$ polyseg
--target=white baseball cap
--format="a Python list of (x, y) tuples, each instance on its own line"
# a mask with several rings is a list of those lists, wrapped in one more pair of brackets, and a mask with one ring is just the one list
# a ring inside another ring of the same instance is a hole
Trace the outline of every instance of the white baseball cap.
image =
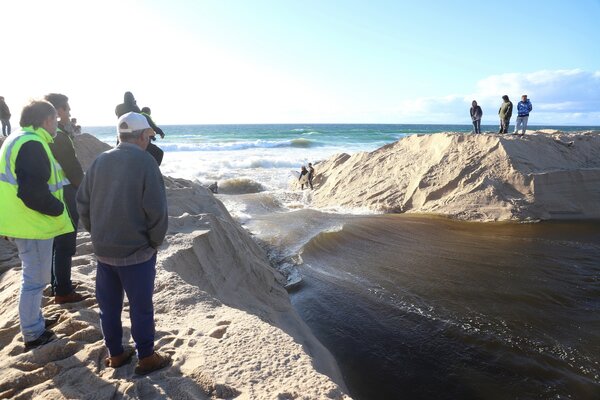
[(117, 124), (117, 129), (119, 133), (129, 133), (146, 129), (151, 128), (145, 116), (141, 114), (133, 112), (129, 112), (120, 117)]

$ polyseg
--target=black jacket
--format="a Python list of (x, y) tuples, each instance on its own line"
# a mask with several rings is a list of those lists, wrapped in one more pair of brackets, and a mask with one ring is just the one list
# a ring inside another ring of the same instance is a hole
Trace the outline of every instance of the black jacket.
[(15, 162), (15, 169), (18, 186), (17, 196), (21, 199), (28, 208), (50, 216), (57, 216), (61, 215), (64, 209), (63, 203), (51, 194), (48, 186), (48, 182), (51, 173), (50, 162), (45, 150), (39, 142), (33, 141), (29, 141), (21, 146)]

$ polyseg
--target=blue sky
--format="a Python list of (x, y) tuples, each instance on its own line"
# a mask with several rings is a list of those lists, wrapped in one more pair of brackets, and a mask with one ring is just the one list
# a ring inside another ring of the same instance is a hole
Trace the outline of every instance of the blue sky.
[[(13, 62), (4, 66), (0, 88), (15, 116), (26, 99), (52, 91), (65, 92), (71, 99), (72, 113), (85, 125), (114, 124), (113, 107), (120, 102), (124, 91), (133, 91), (140, 105), (151, 105), (156, 121), (163, 124), (194, 123), (469, 123), (468, 110), (471, 100), (477, 99), (484, 109), (484, 123), (495, 123), (501, 96), (507, 94), (516, 102), (526, 92), (534, 104), (530, 124), (600, 125), (600, 23), (600, 0), (507, 2), (471, 1), (224, 1), (154, 1), (110, 0), (96, 4), (66, 0), (49, 1), (12, 1), (2, 13), (10, 22), (1, 26)], [(32, 26), (48, 26), (47, 35), (55, 41), (41, 46), (40, 32), (23, 28), (24, 19)]]

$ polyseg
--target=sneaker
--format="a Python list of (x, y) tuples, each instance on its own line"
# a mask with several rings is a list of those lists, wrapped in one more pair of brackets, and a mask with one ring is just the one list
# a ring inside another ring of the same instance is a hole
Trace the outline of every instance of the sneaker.
[(34, 349), (38, 347), (46, 344), (53, 341), (57, 338), (53, 331), (46, 329), (38, 338), (32, 341), (26, 341), (25, 344), (25, 351), (28, 351)]
[(145, 375), (168, 366), (171, 361), (171, 357), (167, 354), (162, 354), (155, 351), (151, 356), (145, 357), (139, 360), (134, 372), (139, 375)]
[(56, 295), (54, 298), (55, 304), (59, 304), (74, 303), (79, 302), (86, 299), (87, 297), (78, 293), (74, 291), (72, 291), (72, 292), (66, 295), (62, 296)]

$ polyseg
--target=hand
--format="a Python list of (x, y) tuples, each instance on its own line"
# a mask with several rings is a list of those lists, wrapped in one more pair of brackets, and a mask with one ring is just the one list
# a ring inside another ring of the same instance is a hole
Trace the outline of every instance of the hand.
[(160, 135), (161, 139), (164, 139), (165, 135), (166, 134), (162, 133)]

